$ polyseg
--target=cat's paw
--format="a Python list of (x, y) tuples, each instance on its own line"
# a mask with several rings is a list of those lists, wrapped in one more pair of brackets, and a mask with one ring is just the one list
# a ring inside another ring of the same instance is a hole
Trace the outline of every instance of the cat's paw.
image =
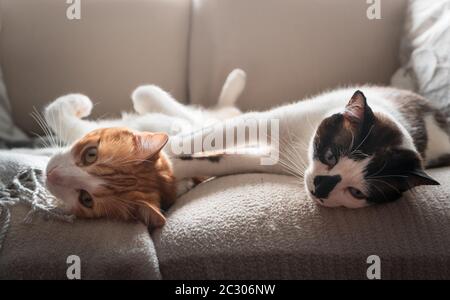
[(135, 89), (131, 96), (133, 104), (134, 109), (137, 113), (141, 114), (154, 113), (165, 113), (164, 108), (164, 104), (166, 104), (167, 98), (170, 97), (164, 90), (159, 87), (155, 85), (144, 85), (146, 86), (141, 86)]
[(93, 106), (92, 102), (87, 96), (80, 94), (70, 94), (58, 98), (54, 101), (46, 108), (45, 113), (47, 117), (58, 116), (61, 114), (70, 115), (74, 116), (78, 118), (83, 118), (89, 116), (92, 110)]
[(186, 193), (190, 190), (195, 187), (196, 184), (195, 183), (193, 179), (182, 179), (177, 182), (177, 197), (178, 197)]

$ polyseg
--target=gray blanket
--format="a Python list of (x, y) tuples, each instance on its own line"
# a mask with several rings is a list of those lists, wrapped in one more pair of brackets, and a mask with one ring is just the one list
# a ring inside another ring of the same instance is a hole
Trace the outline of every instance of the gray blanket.
[(40, 174), (48, 159), (44, 156), (34, 156), (16, 153), (12, 151), (0, 151), (0, 279), (67, 279), (66, 272), (71, 263), (67, 263), (67, 258), (72, 255), (79, 256), (81, 263), (81, 279), (157, 279), (161, 277), (153, 243), (145, 226), (139, 223), (128, 223), (100, 220), (75, 220), (52, 207), (49, 195), (41, 185)]

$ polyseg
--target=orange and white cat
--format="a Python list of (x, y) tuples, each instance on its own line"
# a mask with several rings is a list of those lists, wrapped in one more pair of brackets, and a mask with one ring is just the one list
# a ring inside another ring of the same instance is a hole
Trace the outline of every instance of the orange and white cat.
[(171, 166), (169, 162), (161, 150), (168, 140), (168, 136), (164, 133), (134, 132), (125, 128), (109, 128), (93, 130), (71, 146), (51, 157), (46, 169), (46, 185), (49, 191), (63, 203), (63, 209), (79, 217), (91, 218), (106, 217), (124, 220), (139, 220), (153, 227), (159, 227), (165, 224), (165, 219), (159, 209), (169, 207), (176, 198), (176, 185)]
[(137, 114), (124, 114), (121, 119), (95, 121), (82, 119), (90, 114), (93, 104), (85, 95), (73, 94), (58, 98), (44, 109), (45, 121), (58, 138), (71, 146), (61, 148), (50, 158), (45, 173), (46, 187), (61, 202), (66, 211), (80, 217), (90, 218), (101, 217), (109, 217), (124, 220), (139, 220), (152, 227), (161, 227), (165, 222), (164, 216), (160, 213), (160, 208), (168, 208), (178, 195), (193, 186), (193, 180), (189, 179), (176, 182), (172, 174), (171, 164), (161, 151), (169, 136), (203, 127), (240, 114), (234, 104), (244, 89), (246, 76), (242, 70), (237, 69), (230, 73), (225, 82), (216, 107), (209, 109), (184, 105), (178, 102), (157, 86), (141, 86), (132, 93), (133, 104)]

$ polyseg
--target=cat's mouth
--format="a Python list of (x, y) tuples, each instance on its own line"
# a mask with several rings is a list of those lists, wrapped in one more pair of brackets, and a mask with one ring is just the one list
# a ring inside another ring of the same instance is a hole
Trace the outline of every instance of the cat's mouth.
[(325, 199), (321, 198), (320, 198), (316, 196), (315, 195), (314, 191), (310, 189), (307, 189), (308, 192), (307, 193), (309, 198), (316, 203), (321, 206), (325, 206)]
[(310, 194), (312, 198), (316, 201), (317, 201), (322, 204), (324, 203), (324, 199), (320, 198), (316, 196), (314, 191), (310, 190)]

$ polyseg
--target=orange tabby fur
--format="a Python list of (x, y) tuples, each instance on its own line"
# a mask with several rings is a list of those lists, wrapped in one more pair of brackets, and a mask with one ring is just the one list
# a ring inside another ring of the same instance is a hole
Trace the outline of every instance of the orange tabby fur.
[[(170, 163), (161, 150), (168, 138), (166, 134), (160, 133), (137, 133), (125, 128), (107, 128), (96, 130), (88, 134), (73, 145), (71, 153), (77, 166), (89, 174), (100, 179), (103, 183), (92, 192), (93, 204), (92, 208), (85, 207), (79, 203), (72, 211), (76, 216), (90, 218), (107, 216), (124, 220), (138, 219), (153, 227), (159, 227), (165, 224), (165, 219), (160, 211), (160, 207), (167, 208), (173, 203), (176, 195), (175, 181)], [(82, 156), (84, 151), (91, 146), (97, 147), (97, 158), (95, 162), (89, 165), (83, 164)]]

